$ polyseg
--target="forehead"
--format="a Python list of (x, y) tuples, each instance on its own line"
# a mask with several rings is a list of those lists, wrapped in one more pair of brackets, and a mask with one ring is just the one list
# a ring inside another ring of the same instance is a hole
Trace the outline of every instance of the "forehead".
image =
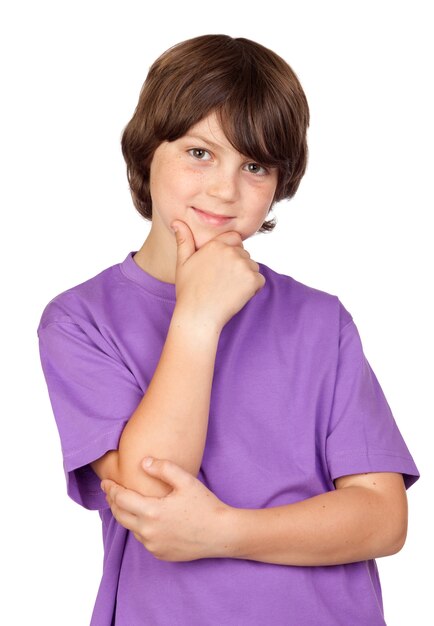
[(226, 136), (219, 119), (215, 112), (212, 112), (197, 123), (188, 129), (184, 136), (189, 137), (206, 140), (209, 145), (216, 147), (223, 147), (232, 151), (236, 151)]

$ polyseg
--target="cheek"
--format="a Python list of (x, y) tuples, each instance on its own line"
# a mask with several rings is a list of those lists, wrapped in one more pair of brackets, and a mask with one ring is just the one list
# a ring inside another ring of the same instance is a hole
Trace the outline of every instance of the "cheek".
[(252, 207), (252, 211), (259, 220), (263, 214), (267, 214), (274, 197), (275, 189), (274, 187), (270, 187), (260, 187), (251, 190), (250, 199), (250, 206)]
[(169, 177), (168, 179), (155, 179), (153, 184), (151, 180), (150, 191), (153, 205), (153, 209), (156, 210), (162, 214), (164, 214), (172, 210), (172, 206), (176, 206), (177, 199), (176, 189), (172, 184), (172, 182)]
[(193, 177), (187, 172), (182, 169), (174, 168), (174, 169), (166, 171), (164, 178), (159, 178), (158, 187), (160, 193), (172, 206), (180, 208), (183, 205), (188, 202), (197, 190), (200, 183), (199, 176)]

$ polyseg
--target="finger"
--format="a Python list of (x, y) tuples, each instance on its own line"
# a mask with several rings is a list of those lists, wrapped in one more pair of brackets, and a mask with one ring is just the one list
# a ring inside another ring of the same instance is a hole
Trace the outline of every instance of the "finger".
[(240, 256), (246, 258), (250, 258), (250, 254), (243, 246), (238, 252)]
[(195, 477), (179, 465), (172, 461), (167, 459), (163, 459), (153, 458), (150, 465), (147, 464), (147, 459), (143, 459), (142, 466), (145, 471), (158, 478), (174, 488), (188, 486)]
[(255, 271), (259, 273), (260, 273), (260, 267), (258, 263), (256, 261), (252, 260), (251, 259), (250, 264), (251, 268)]
[(144, 516), (154, 509), (159, 499), (154, 497), (146, 496), (138, 493), (133, 490), (127, 489), (119, 485), (115, 485), (115, 487), (111, 488), (109, 494), (107, 494), (111, 499), (111, 501), (116, 508), (137, 516)]
[(119, 486), (116, 482), (109, 479), (103, 479), (100, 484), (101, 488), (106, 494), (112, 489), (115, 487)]
[(216, 236), (214, 239), (224, 242), (228, 245), (237, 246), (243, 247), (242, 239), (240, 234), (236, 231), (226, 231)]
[(140, 518), (133, 514), (121, 508), (114, 503), (113, 503), (110, 508), (113, 516), (120, 525), (129, 530), (135, 533), (138, 533), (140, 529)]
[(187, 224), (179, 220), (176, 220), (172, 222), (171, 226), (174, 231), (177, 245), (177, 266), (182, 266), (196, 251), (193, 234)]

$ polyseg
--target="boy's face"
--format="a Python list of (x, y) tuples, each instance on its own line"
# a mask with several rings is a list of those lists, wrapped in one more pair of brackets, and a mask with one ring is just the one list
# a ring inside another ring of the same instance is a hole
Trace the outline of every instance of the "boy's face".
[(176, 261), (176, 242), (170, 225), (175, 218), (186, 223), (192, 231), (197, 249), (222, 232), (236, 230), (244, 240), (256, 233), (266, 218), (276, 190), (278, 175), (277, 168), (265, 168), (237, 152), (227, 139), (214, 112), (189, 129), (184, 136), (172, 142), (164, 142), (155, 150), (150, 169), (150, 189), (152, 200), (152, 225), (149, 237), (153, 240), (154, 248), (171, 255), (166, 246), (172, 246)]
[[(211, 114), (194, 126), (182, 137), (174, 141), (162, 143), (155, 151), (151, 166), (152, 221), (156, 218), (172, 233), (169, 225), (176, 218), (186, 222), (192, 231), (198, 248), (211, 239), (226, 230), (237, 230), (243, 240), (256, 233), (266, 218), (277, 186), (277, 168), (267, 169), (240, 154), (227, 140), (215, 114)], [(199, 210), (232, 218), (225, 220), (211, 220), (201, 215)]]

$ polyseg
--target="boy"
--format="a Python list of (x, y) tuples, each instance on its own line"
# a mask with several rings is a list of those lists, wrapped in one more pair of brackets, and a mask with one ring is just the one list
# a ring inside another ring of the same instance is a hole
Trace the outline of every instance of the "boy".
[[(257, 232), (271, 231), (275, 224), (265, 219), (274, 203), (294, 195), (306, 168), (309, 110), (301, 85), (290, 67), (277, 54), (247, 39), (212, 34), (183, 42), (164, 53), (151, 67), (133, 117), (124, 131), (122, 143), (134, 205), (146, 219), (153, 219), (150, 232), (139, 252), (130, 252), (124, 261), (55, 297), (44, 310), (38, 330), (42, 364), (61, 438), (69, 496), (87, 508), (99, 510), (103, 525), (105, 555), (103, 575), (91, 622), (93, 626), (179, 625), (370, 626), (385, 624), (375, 557), (396, 553), (404, 545), (407, 523), (406, 489), (420, 476), (397, 426), (380, 386), (365, 357), (356, 325), (337, 297), (312, 288), (252, 260), (242, 242)], [(143, 461), (148, 455), (156, 458), (150, 467)]]

